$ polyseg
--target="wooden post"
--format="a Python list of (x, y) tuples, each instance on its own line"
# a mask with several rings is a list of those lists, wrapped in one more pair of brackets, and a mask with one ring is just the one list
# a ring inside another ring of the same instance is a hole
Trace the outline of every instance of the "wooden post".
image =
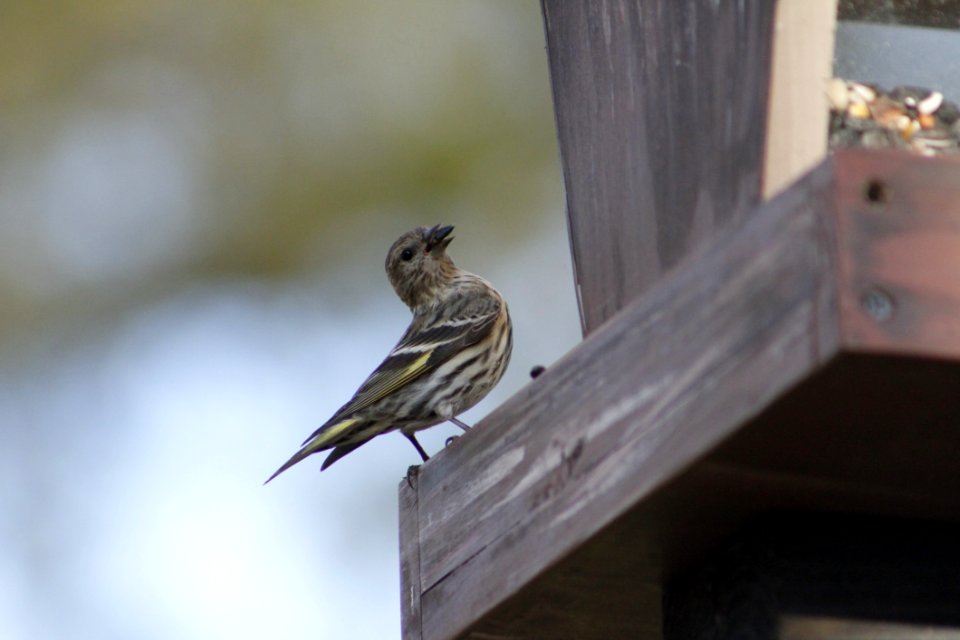
[(658, 280), (662, 274), (700, 246), (722, 226), (743, 220), (760, 200), (774, 2), (756, 1), (736, 3), (711, 0), (592, 0), (588, 2), (542, 0), (559, 142), (564, 169), (570, 233), (584, 332), (588, 334)]
[(829, 114), (824, 98), (828, 79), (833, 76), (834, 39), (836, 24), (837, 0), (777, 0), (776, 7), (763, 182), (763, 194), (766, 199), (778, 193), (822, 160), (827, 153)]

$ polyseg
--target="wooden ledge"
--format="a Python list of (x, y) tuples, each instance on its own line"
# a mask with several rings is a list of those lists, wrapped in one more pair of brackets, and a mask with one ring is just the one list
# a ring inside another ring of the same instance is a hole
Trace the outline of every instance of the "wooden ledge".
[(423, 466), (413, 489), (401, 483), (401, 551), (404, 639), (659, 637), (661, 586), (755, 517), (771, 509), (798, 508), (955, 519), (960, 513), (960, 236), (960, 162), (894, 153), (845, 151), (829, 158), (781, 195), (753, 212), (746, 223), (719, 235), (456, 442)]

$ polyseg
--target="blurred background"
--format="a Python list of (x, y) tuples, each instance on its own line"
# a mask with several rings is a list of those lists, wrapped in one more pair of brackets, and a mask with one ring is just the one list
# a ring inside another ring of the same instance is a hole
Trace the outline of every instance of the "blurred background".
[[(397, 485), (418, 455), (399, 434), (379, 438), (320, 474), (321, 457), (310, 458), (263, 488), (262, 481), (344, 402), (399, 338), (410, 316), (388, 285), (382, 266), (388, 245), (407, 228), (444, 222), (458, 227), (450, 252), (458, 264), (493, 281), (511, 303), (516, 343), (511, 367), (495, 393), (463, 418), (474, 423), (525, 384), (532, 365), (552, 363), (580, 340), (539, 6), (535, 0), (424, 0), (408, 3), (319, 0), (261, 3), (110, 0), (99, 2), (5, 0), (0, 18), (0, 638), (182, 639), (199, 638), (399, 638)], [(436, 452), (457, 429), (443, 425), (421, 437), (427, 451)]]

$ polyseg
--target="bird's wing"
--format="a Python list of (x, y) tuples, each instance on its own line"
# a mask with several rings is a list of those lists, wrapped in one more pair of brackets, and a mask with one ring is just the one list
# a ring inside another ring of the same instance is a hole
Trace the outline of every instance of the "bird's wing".
[(335, 424), (344, 418), (376, 403), (414, 380), (431, 371), (465, 348), (478, 342), (491, 332), (501, 309), (501, 303), (497, 299), (484, 297), (472, 300), (461, 307), (452, 302), (446, 303), (448, 308), (459, 309), (460, 313), (439, 319), (420, 329), (415, 321), (391, 352), (361, 386), (352, 399), (337, 412), (327, 424)]
[(352, 399), (324, 424), (305, 440), (300, 450), (269, 478), (267, 483), (288, 468), (310, 455), (319, 451), (336, 447), (330, 458), (323, 464), (324, 468), (362, 444), (349, 442), (349, 435), (370, 427), (370, 421), (355, 417), (355, 413), (372, 405), (419, 377), (434, 369), (465, 348), (480, 341), (491, 332), (502, 309), (502, 302), (494, 298), (464, 296), (462, 300), (448, 301), (441, 310), (446, 314), (428, 320), (424, 326), (415, 319), (399, 342), (385, 359), (360, 387)]

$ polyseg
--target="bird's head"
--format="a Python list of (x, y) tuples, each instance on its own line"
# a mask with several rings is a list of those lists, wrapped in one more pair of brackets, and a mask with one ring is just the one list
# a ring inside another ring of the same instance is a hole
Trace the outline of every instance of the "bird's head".
[(446, 255), (445, 250), (453, 238), (450, 234), (454, 227), (450, 225), (437, 225), (412, 230), (404, 234), (394, 242), (388, 253), (385, 266), (391, 284), (401, 299), (412, 309), (432, 301), (455, 274), (456, 268), (450, 258)]

